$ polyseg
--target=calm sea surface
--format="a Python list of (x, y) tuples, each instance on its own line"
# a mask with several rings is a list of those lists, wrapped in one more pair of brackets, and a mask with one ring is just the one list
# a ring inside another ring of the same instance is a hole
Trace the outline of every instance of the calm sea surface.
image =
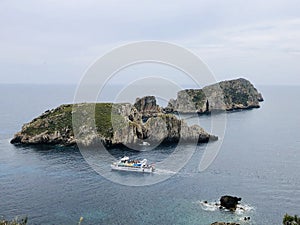
[[(188, 164), (171, 178), (153, 185), (140, 187), (125, 186), (107, 180), (94, 171), (81, 155), (80, 151), (74, 148), (50, 147), (17, 147), (10, 144), (9, 140), (15, 132), (19, 131), (23, 123), (28, 122), (49, 108), (53, 108), (63, 103), (72, 103), (75, 87), (70, 86), (0, 85), (0, 215), (10, 219), (17, 215), (28, 215), (30, 224), (77, 224), (81, 215), (84, 219), (83, 224), (190, 224), (207, 225), (216, 221), (238, 221), (243, 224), (255, 224), (259, 225), (280, 224), (285, 213), (300, 214), (300, 106), (299, 101), (300, 87), (258, 86), (265, 99), (259, 109), (228, 113), (225, 135), (218, 155), (209, 168), (202, 172), (198, 172), (198, 165), (207, 145), (199, 145)], [(214, 205), (224, 193), (242, 197), (242, 205), (245, 210), (233, 213), (218, 210)], [(129, 151), (124, 154), (139, 158), (147, 158), (158, 162), (172, 152), (174, 147), (161, 147), (152, 151), (139, 152)], [(209, 130), (211, 116), (202, 116), (199, 122)], [(148, 178), (135, 174), (120, 173), (119, 176), (129, 177), (136, 180)], [(124, 155), (121, 149), (112, 149), (113, 154), (120, 157)], [(241, 220), (246, 216), (251, 216), (251, 221), (246, 223)], [(196, 122), (197, 118), (188, 118), (189, 124)], [(201, 204), (205, 199), (211, 204)], [(109, 163), (106, 171), (110, 172)], [(187, 144), (186, 149), (192, 148)]]

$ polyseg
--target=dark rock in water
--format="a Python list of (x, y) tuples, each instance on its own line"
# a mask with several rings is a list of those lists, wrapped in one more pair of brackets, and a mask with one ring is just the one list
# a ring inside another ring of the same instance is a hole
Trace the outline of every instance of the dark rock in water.
[(215, 222), (210, 225), (241, 225), (239, 223), (235, 223), (223, 222)]
[(169, 113), (175, 112), (184, 113), (193, 113), (206, 114), (210, 112), (215, 112), (228, 111), (240, 109), (260, 108), (259, 102), (264, 100), (262, 96), (253, 85), (247, 80), (243, 78), (232, 80), (219, 82), (219, 83), (207, 86), (201, 89), (188, 89), (177, 92), (177, 100), (172, 99), (169, 101), (168, 105), (164, 110)]
[(250, 217), (244, 217), (244, 221), (250, 220)]
[(234, 211), (236, 210), (237, 205), (241, 199), (242, 198), (230, 196), (222, 196), (220, 200), (220, 202), (221, 206), (229, 210)]

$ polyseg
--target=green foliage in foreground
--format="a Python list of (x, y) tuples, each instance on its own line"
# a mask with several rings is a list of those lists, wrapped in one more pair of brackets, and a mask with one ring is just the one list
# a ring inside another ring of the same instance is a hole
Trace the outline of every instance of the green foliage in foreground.
[(0, 225), (26, 225), (28, 220), (28, 219), (29, 218), (25, 217), (21, 219), (18, 219), (18, 217), (10, 221), (8, 221), (4, 219), (0, 219)]
[[(25, 217), (21, 219), (16, 218), (11, 221), (8, 221), (2, 218), (1, 220), (0, 218), (0, 225), (26, 225), (28, 221), (28, 217)], [(296, 215), (292, 216), (287, 214), (285, 214), (283, 220), (283, 225), (300, 225), (300, 218)], [(80, 217), (78, 224), (79, 225), (82, 223), (83, 219), (83, 217)]]
[(292, 216), (287, 214), (286, 213), (283, 219), (283, 224), (286, 225), (300, 225), (300, 218), (296, 215)]
[[(20, 219), (17, 217), (11, 221), (8, 221), (2, 218), (1, 220), (0, 218), (0, 225), (26, 225), (28, 221), (28, 217), (27, 216), (25, 217), (21, 219)], [(78, 225), (82, 225), (81, 224), (83, 220), (83, 217), (80, 217), (78, 224)]]

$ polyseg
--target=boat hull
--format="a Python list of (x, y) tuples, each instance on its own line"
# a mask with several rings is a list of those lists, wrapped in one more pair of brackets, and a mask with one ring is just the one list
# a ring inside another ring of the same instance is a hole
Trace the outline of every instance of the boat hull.
[(129, 167), (123, 166), (111, 165), (111, 169), (113, 170), (124, 171), (137, 172), (146, 173), (150, 173), (154, 172), (154, 171), (153, 167), (148, 168), (136, 167)]

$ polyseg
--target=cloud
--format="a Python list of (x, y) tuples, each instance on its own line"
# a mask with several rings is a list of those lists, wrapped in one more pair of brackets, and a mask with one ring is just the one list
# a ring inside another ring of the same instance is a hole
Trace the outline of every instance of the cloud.
[[(300, 26), (298, 10), (300, 3), (294, 0), (283, 1), (275, 0), (269, 3), (263, 2), (257, 0), (249, 2), (235, 0), (227, 1), (199, 1), (189, 0), (185, 1), (173, 0), (167, 0), (162, 2), (130, 0), (126, 1), (104, 0), (71, 1), (63, 0), (31, 0), (23, 1), (0, 1), (0, 24), (1, 28), (0, 45), (0, 65), (3, 71), (10, 72), (11, 80), (16, 76), (20, 82), (20, 75), (25, 70), (41, 82), (41, 73), (43, 74), (43, 82), (51, 82), (51, 71), (59, 72), (62, 80), (67, 80), (62, 77), (74, 77), (73, 82), (79, 80), (85, 68), (97, 58), (116, 46), (139, 40), (159, 40), (172, 42), (186, 47), (202, 56), (219, 71), (226, 69), (228, 73), (233, 69), (224, 64), (230, 58), (240, 61), (245, 59), (250, 60), (249, 55), (257, 55), (252, 60), (251, 67), (261, 59), (266, 62), (268, 57), (278, 60), (281, 56), (290, 66), (289, 73), (294, 74), (297, 70), (293, 57), (298, 57), (300, 50), (299, 42), (300, 32)], [(0, 82), (5, 82), (8, 78), (1, 76)], [(39, 66), (38, 72), (34, 67)], [(11, 66), (17, 68), (12, 71)], [(245, 65), (245, 70), (250, 69)], [(49, 67), (55, 67), (49, 71)], [(57, 82), (61, 81), (58, 77)]]
[(244, 26), (240, 26), (228, 27), (206, 32), (204, 36), (202, 33), (179, 40), (193, 48), (207, 48), (207, 50), (221, 50), (225, 48), (233, 48), (247, 51), (255, 49), (263, 50), (270, 49), (268, 50), (285, 51), (291, 49), (300, 49), (300, 18), (298, 19), (294, 19), (286, 20), (261, 22)]
[(299, 60), (300, 41), (300, 19), (288, 19), (265, 21), (239, 26), (233, 26), (206, 32), (204, 36), (203, 33), (181, 40), (177, 40), (178, 42), (182, 41), (182, 45), (186, 46), (197, 53), (208, 65), (215, 73), (218, 79), (220, 80), (242, 76), (244, 76), (260, 84), (300, 84), (299, 76), (300, 72), (300, 68), (298, 64)]

